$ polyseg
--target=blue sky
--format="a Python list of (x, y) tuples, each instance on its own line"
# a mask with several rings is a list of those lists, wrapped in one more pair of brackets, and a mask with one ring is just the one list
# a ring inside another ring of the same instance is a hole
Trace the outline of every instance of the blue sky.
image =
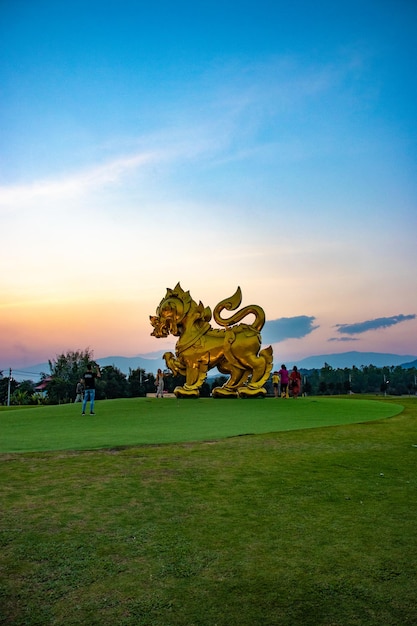
[(40, 362), (68, 349), (92, 348), (97, 358), (112, 354), (131, 355), (169, 348), (175, 341), (151, 338), (149, 319), (167, 289), (180, 281), (183, 288), (212, 308), (241, 285), (244, 304), (255, 303), (266, 309), (265, 341), (272, 342), (278, 361), (349, 349), (417, 355), (416, 238), (416, 47), (417, 5), (412, 1), (312, 2), (64, 2), (6, 0), (0, 6), (0, 215), (2, 230), (0, 293), (0, 368)]

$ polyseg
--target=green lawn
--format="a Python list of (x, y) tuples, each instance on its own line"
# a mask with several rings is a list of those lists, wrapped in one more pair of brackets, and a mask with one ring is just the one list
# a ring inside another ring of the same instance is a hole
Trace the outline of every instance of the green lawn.
[[(316, 398), (303, 400), (217, 401), (112, 401), (97, 403), (97, 416), (82, 419), (76, 406), (0, 411), (1, 438), (15, 448), (21, 434), (24, 446), (48, 447), (48, 436), (36, 437), (36, 430), (49, 429), (51, 447), (60, 451), (6, 452), (0, 455), (0, 607), (0, 624), (17, 626), (80, 625), (116, 626), (404, 626), (417, 624), (416, 582), (417, 578), (417, 398), (376, 400)], [(138, 436), (153, 437), (170, 422), (171, 443), (133, 445)], [(222, 412), (235, 424), (240, 412), (243, 427), (228, 433)], [(252, 432), (262, 422), (260, 434), (235, 436)], [(76, 449), (84, 438), (86, 450)], [(71, 431), (74, 439), (62, 446)]]
[(349, 398), (324, 398), (277, 399), (247, 400), (230, 399), (226, 400), (201, 399), (197, 400), (157, 399), (147, 399), (109, 400), (95, 403), (96, 416), (81, 416), (80, 404), (28, 408), (4, 407), (0, 412), (0, 452), (16, 452), (75, 449), (92, 449), (131, 445), (201, 441), (250, 434), (256, 434), (367, 421), (390, 417), (400, 412), (403, 407), (398, 403), (384, 403), (376, 400)]

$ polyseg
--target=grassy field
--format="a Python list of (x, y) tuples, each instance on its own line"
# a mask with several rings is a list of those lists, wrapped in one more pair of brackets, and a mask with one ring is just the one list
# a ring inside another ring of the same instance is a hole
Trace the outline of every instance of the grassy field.
[(366, 421), (390, 417), (403, 410), (400, 403), (384, 403), (368, 399), (324, 398), (301, 398), (296, 401), (276, 399), (250, 400), (218, 400), (208, 399), (190, 400), (137, 398), (121, 400), (109, 400), (96, 403), (96, 415), (81, 416), (80, 404), (38, 407), (0, 407), (1, 430), (0, 435), (0, 452), (21, 452), (34, 451), (105, 448), (118, 446), (201, 441), (242, 435), (301, 429)]
[[(1, 548), (0, 624), (14, 625), (227, 626), (405, 626), (417, 623), (417, 491), (417, 399), (315, 399), (292, 402), (270, 400), (252, 401), (161, 402), (109, 401), (98, 404), (96, 417), (73, 415), (74, 406), (40, 408), (0, 411), (2, 448), (38, 450), (21, 453), (4, 451), (0, 456)], [(172, 438), (167, 442), (138, 441), (138, 419), (153, 438), (164, 423)], [(226, 430), (222, 411), (234, 422), (233, 433)], [(74, 438), (64, 447), (62, 430)], [(212, 419), (216, 424), (217, 435), (207, 429)], [(49, 437), (35, 435), (48, 425)], [(243, 426), (235, 429), (239, 410)], [(123, 429), (122, 438), (112, 440)]]

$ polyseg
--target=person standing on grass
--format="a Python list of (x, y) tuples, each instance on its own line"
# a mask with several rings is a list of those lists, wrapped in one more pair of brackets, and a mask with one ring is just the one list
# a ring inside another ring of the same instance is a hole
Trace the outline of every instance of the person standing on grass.
[(84, 401), (83, 400), (83, 398), (84, 388), (83, 379), (80, 379), (76, 386), (76, 394), (75, 403)]
[(95, 382), (96, 378), (101, 378), (101, 373), (98, 365), (93, 373), (92, 364), (89, 364), (86, 371), (84, 375), (84, 383), (85, 387), (83, 403), (82, 408), (82, 415), (85, 415), (85, 411), (87, 402), (90, 401), (90, 415), (94, 415), (95, 387)]
[(274, 393), (275, 398), (278, 398), (280, 395), (280, 377), (278, 371), (274, 371), (272, 377), (272, 381)]
[(294, 365), (293, 369), (290, 375), (290, 385), (292, 393), (293, 398), (296, 399), (298, 396), (300, 392), (301, 388), (301, 375), (297, 368), (298, 367)]
[(158, 369), (155, 381), (156, 389), (156, 395), (157, 399), (158, 397), (163, 398), (164, 386), (164, 377), (163, 373), (161, 369)]
[(285, 364), (282, 364), (279, 372), (281, 384), (281, 397), (286, 398), (288, 398), (288, 392), (289, 374)]

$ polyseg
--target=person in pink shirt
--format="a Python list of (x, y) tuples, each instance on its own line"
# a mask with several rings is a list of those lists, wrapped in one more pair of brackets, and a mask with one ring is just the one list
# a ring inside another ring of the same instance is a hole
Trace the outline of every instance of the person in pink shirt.
[(285, 364), (282, 364), (279, 372), (281, 383), (281, 397), (286, 398), (288, 397), (288, 392), (289, 374)]

